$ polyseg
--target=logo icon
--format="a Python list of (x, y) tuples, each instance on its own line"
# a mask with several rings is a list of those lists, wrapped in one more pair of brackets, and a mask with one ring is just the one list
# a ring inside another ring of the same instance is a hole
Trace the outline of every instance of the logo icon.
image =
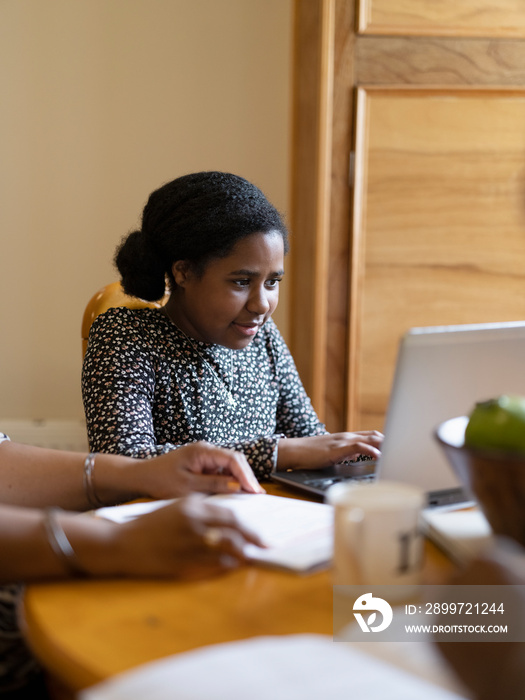
[[(381, 598), (372, 596), (372, 593), (367, 593), (360, 596), (355, 602), (353, 608), (355, 617), (360, 627), (363, 632), (379, 632), (384, 630), (391, 624), (393, 617), (393, 612), (389, 603), (385, 600)], [(379, 624), (375, 625), (372, 623), (376, 622), (377, 612), (381, 613), (382, 619)], [(365, 623), (363, 613), (371, 613)]]

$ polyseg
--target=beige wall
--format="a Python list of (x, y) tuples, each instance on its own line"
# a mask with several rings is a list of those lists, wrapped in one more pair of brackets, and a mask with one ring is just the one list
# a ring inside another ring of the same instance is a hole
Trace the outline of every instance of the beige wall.
[[(230, 170), (253, 180), (286, 215), (288, 207), (292, 0), (37, 0), (0, 0), (0, 274), (1, 307), (0, 380), (0, 418), (75, 418), (83, 416), (80, 395), (80, 321), (86, 301), (98, 288), (117, 277), (110, 261), (117, 242), (136, 223), (149, 192), (164, 182), (186, 172), (208, 169)], [(276, 318), (286, 336), (286, 313), (281, 309)]]

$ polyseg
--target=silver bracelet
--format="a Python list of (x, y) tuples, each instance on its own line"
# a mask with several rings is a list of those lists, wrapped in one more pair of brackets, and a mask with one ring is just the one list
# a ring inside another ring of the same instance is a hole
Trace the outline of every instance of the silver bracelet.
[(85, 494), (89, 503), (92, 508), (98, 508), (106, 505), (97, 497), (93, 482), (93, 472), (94, 470), (96, 453), (89, 453), (84, 463), (83, 485)]
[(61, 509), (57, 508), (49, 508), (45, 510), (44, 521), (44, 525), (48, 541), (55, 554), (65, 565), (70, 573), (75, 576), (87, 576), (86, 570), (82, 567), (68, 538), (56, 516)]

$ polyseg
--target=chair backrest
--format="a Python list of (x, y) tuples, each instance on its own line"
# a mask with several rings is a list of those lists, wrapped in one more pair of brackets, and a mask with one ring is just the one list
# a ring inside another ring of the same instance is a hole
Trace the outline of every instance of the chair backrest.
[(111, 308), (124, 306), (131, 309), (144, 308), (159, 308), (163, 306), (167, 300), (168, 294), (160, 302), (149, 302), (127, 295), (123, 290), (119, 281), (108, 284), (101, 289), (89, 300), (85, 309), (82, 321), (81, 336), (82, 334), (82, 358), (86, 351), (90, 329), (93, 322), (97, 316)]

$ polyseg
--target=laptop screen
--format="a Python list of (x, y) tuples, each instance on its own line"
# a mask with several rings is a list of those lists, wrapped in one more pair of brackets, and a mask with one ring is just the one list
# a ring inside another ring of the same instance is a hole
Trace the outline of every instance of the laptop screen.
[(384, 430), (385, 439), (377, 469), (377, 478), (404, 482), (419, 486), (429, 494), (431, 505), (444, 505), (451, 502), (468, 500), (468, 496), (459, 490), (460, 484), (434, 437), (434, 431), (441, 422), (457, 416), (470, 414), (475, 403), (507, 393), (525, 395), (525, 322), (520, 322), (415, 328), (409, 330), (401, 340)]

